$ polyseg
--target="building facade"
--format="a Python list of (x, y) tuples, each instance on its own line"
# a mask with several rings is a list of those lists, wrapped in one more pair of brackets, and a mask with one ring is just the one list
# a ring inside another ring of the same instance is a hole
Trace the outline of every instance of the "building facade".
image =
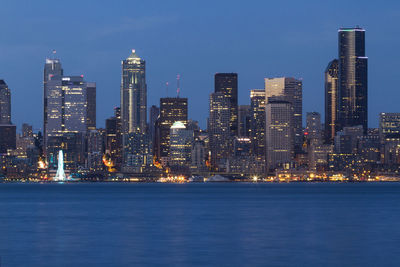
[(210, 98), (209, 117), (208, 124), (209, 146), (210, 151), (211, 155), (210, 162), (212, 169), (218, 171), (224, 170), (226, 163), (231, 151), (233, 151), (232, 147), (231, 124), (231, 117), (230, 100), (222, 93), (211, 93)]
[(158, 149), (156, 149), (158, 154), (156, 155), (158, 159), (167, 158), (169, 157), (170, 139), (170, 129), (173, 124), (178, 121), (182, 122), (186, 127), (188, 120), (188, 98), (172, 97), (168, 97), (166, 98), (160, 98), (160, 114), (158, 124), (157, 131), (159, 135)]
[(278, 168), (287, 168), (287, 166), (291, 164), (294, 154), (294, 140), (293, 136), (295, 133), (293, 130), (293, 115), (294, 111), (293, 106), (290, 102), (273, 98), (270, 98), (266, 106), (266, 130), (267, 170), (272, 171)]
[(146, 74), (145, 61), (138, 56), (135, 50), (133, 50), (129, 57), (122, 61), (121, 92), (121, 122), (123, 162), (123, 171), (130, 172), (140, 172), (149, 162), (148, 157), (150, 141), (147, 132), (147, 93)]
[(251, 104), (250, 109), (251, 109), (250, 113), (250, 135), (252, 150), (252, 154), (256, 156), (259, 159), (265, 159), (265, 155), (266, 151), (265, 149), (266, 145), (265, 134), (266, 129), (265, 128), (266, 119), (265, 108), (266, 107), (265, 90), (263, 89), (254, 89), (256, 90), (251, 90), (250, 95)]
[(131, 55), (126, 59), (122, 61), (121, 95), (121, 110), (122, 134), (124, 135), (135, 132), (146, 133), (147, 117), (147, 89), (146, 78), (145, 61), (138, 56), (133, 49)]
[(219, 93), (223, 94), (226, 99), (228, 99), (229, 104), (230, 118), (230, 134), (232, 137), (239, 135), (238, 129), (239, 131), (238, 116), (238, 77), (237, 73), (215, 73), (215, 93)]
[(169, 160), (170, 166), (185, 166), (189, 169), (191, 162), (191, 158), (192, 146), (194, 139), (194, 135), (192, 130), (187, 129), (183, 122), (177, 121), (170, 127), (170, 143)]
[(346, 127), (350, 127), (359, 125), (363, 125), (364, 134), (366, 134), (368, 129), (368, 74), (367, 67), (368, 59), (365, 52), (365, 30), (361, 28), (358, 27), (354, 28), (341, 28), (338, 32), (339, 45), (338, 70), (339, 70), (338, 83), (339, 88), (338, 93), (339, 104), (338, 105), (338, 129), (340, 130)]
[(338, 105), (338, 60), (334, 58), (328, 65), (325, 71), (325, 142), (329, 144), (333, 143), (335, 135), (338, 130), (337, 127)]
[(294, 112), (292, 122), (294, 134), (293, 133), (294, 143), (294, 147), (295, 153), (300, 153), (302, 150), (303, 139), (302, 118), (302, 81), (294, 78), (284, 77), (279, 78), (265, 78), (265, 86), (266, 102), (268, 105), (268, 99), (272, 97), (278, 97), (281, 99), (283, 99), (291, 104)]
[(10, 90), (8, 86), (4, 80), (0, 80), (0, 124), (11, 124), (11, 94)]

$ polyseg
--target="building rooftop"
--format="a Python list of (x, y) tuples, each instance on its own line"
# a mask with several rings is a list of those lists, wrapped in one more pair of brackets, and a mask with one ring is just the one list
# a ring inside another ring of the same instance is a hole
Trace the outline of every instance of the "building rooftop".
[(132, 49), (132, 53), (130, 55), (127, 59), (140, 59), (140, 58), (136, 53), (135, 49)]
[(182, 124), (184, 123), (180, 121), (176, 121), (171, 127), (171, 129), (184, 129), (186, 128), (184, 124)]

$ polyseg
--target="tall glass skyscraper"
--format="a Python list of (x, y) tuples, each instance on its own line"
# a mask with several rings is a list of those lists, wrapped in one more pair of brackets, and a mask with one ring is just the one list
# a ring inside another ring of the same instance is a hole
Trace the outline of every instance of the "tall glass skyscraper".
[(338, 112), (338, 130), (348, 127), (362, 125), (365, 134), (367, 133), (368, 127), (368, 104), (367, 65), (368, 59), (365, 55), (365, 30), (356, 26), (355, 28), (341, 28), (338, 32), (339, 58), (339, 63), (338, 67), (339, 71), (339, 86), (338, 95), (339, 99)]
[(0, 80), (0, 124), (7, 124), (7, 125), (11, 124), (11, 94), (7, 84), (6, 84), (4, 80)]
[(265, 137), (265, 126), (266, 120), (265, 109), (266, 105), (265, 104), (265, 89), (253, 89), (250, 94), (251, 104), (250, 134), (252, 149), (252, 153), (259, 159), (265, 159), (266, 152), (265, 149), (266, 144)]
[(121, 110), (122, 132), (123, 135), (136, 132), (142, 133), (146, 133), (147, 117), (147, 89), (145, 73), (145, 61), (138, 56), (133, 49), (131, 55), (126, 59), (122, 61), (121, 97)]
[[(60, 149), (63, 149), (65, 166), (71, 170), (75, 170), (85, 162), (84, 149), (84, 137), (90, 127), (95, 127), (94, 123), (96, 116), (95, 112), (96, 100), (96, 83), (89, 83), (84, 80), (83, 75), (79, 76), (61, 76), (57, 74), (49, 74), (44, 87), (47, 95), (44, 97), (46, 106), (45, 111), (46, 116), (44, 122), (44, 134), (46, 156), (51, 168), (57, 167), (57, 156)], [(90, 87), (90, 94), (88, 97), (88, 87)]]
[(44, 70), (43, 83), (43, 135), (45, 136), (48, 134), (46, 133), (48, 114), (48, 98), (47, 100), (48, 92), (48, 83), (52, 78), (54, 79), (58, 77), (60, 80), (63, 75), (63, 71), (61, 63), (59, 59), (52, 58), (54, 59), (47, 58), (45, 62)]
[(230, 100), (222, 92), (210, 94), (209, 118), (208, 123), (209, 146), (211, 154), (211, 166), (213, 170), (219, 171), (224, 170), (224, 166), (226, 166), (226, 162), (232, 150), (232, 141), (231, 134), (229, 130), (231, 125), (231, 117)]
[(231, 136), (238, 136), (239, 134), (238, 129), (239, 131), (238, 114), (238, 77), (237, 73), (215, 73), (215, 93), (222, 93), (226, 99), (227, 98), (230, 105), (230, 132)]
[(338, 99), (338, 60), (334, 58), (328, 65), (325, 71), (325, 143), (333, 143), (335, 135), (337, 131)]
[(149, 153), (149, 139), (147, 133), (147, 90), (145, 65), (145, 61), (138, 56), (134, 49), (129, 57), (122, 61), (121, 94), (121, 119), (123, 150), (123, 171), (130, 172), (142, 172), (144, 167), (149, 164), (150, 160)]

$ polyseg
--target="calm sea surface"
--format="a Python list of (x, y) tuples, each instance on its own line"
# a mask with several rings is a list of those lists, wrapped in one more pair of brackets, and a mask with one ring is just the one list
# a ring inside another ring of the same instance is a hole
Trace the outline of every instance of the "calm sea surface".
[(0, 184), (0, 245), (1, 267), (16, 266), (245, 266), (400, 266), (400, 183), (367, 183), (345, 184), (312, 183), (270, 184), (217, 183), (201, 184), (161, 184), (77, 183), (73, 184)]

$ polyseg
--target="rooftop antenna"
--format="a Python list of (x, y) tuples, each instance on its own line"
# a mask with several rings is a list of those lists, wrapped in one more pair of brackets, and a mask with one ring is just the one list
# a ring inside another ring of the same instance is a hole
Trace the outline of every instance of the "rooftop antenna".
[(56, 55), (56, 51), (54, 48), (52, 51), (52, 59), (55, 59)]
[(168, 98), (168, 90), (169, 82), (168, 81), (165, 83), (166, 87), (166, 95)]
[(177, 81), (177, 96), (179, 99), (180, 89), (180, 74), (177, 74), (177, 79), (176, 77)]

